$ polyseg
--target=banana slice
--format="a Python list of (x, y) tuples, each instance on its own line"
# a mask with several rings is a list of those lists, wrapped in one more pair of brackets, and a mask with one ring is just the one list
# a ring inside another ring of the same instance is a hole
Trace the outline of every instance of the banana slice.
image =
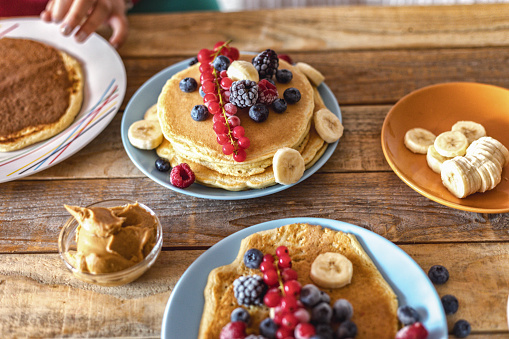
[(144, 116), (144, 120), (148, 120), (159, 121), (158, 119), (157, 108), (157, 104), (153, 104), (145, 113)]
[(275, 180), (278, 184), (289, 185), (298, 182), (304, 173), (305, 167), (305, 162), (301, 154), (297, 150), (285, 147), (278, 150), (275, 154), (273, 158), (273, 169)]
[(251, 80), (257, 82), (259, 81), (259, 73), (251, 62), (239, 60), (234, 60), (230, 65), (227, 70), (227, 74), (230, 79), (234, 81), (245, 80)]
[(304, 74), (313, 85), (317, 87), (323, 82), (325, 78), (321, 72), (320, 72), (312, 66), (306, 63), (302, 62), (297, 62), (295, 66)]
[(463, 198), (470, 194), (471, 191), (473, 190), (471, 186), (471, 181), (462, 167), (458, 163), (455, 158), (445, 161), (442, 165), (441, 178), (444, 185), (452, 194), (459, 198)]
[[(485, 146), (476, 144), (475, 140), (472, 145), (467, 148), (467, 152), (466, 156), (474, 156), (488, 159), (485, 161), (492, 161), (497, 167), (501, 172), (504, 165), (504, 158), (501, 152), (494, 152), (492, 149)], [(471, 147), (473, 145), (476, 147)]]
[(332, 252), (327, 252), (317, 256), (311, 266), (310, 275), (311, 280), (317, 285), (323, 288), (340, 288), (350, 283), (353, 275), (353, 266), (350, 260), (341, 254)]
[(486, 157), (478, 156), (475, 154), (471, 154), (463, 157), (463, 159), (469, 163), (471, 167), (477, 171), (481, 179), (481, 183), (479, 187), (478, 192), (485, 192), (490, 189), (491, 189), (492, 183), (491, 175), (489, 173), (486, 167), (482, 166), (488, 161)]
[(404, 138), (404, 143), (406, 147), (410, 150), (415, 153), (422, 154), (427, 154), (428, 150), (428, 147), (434, 143), (436, 136), (431, 132), (425, 129), (421, 128), (414, 128), (407, 131)]
[(483, 180), (477, 168), (472, 165), (464, 156), (459, 156), (454, 158), (453, 158), (462, 169), (465, 174), (469, 190), (467, 191), (467, 195), (469, 195), (478, 192), (483, 182), (481, 181)]
[(433, 171), (439, 174), (441, 173), (441, 167), (444, 161), (451, 159), (451, 158), (444, 157), (439, 154), (435, 149), (433, 145), (430, 145), (428, 149), (426, 157), (428, 165)]
[(466, 152), (468, 145), (468, 141), (466, 137), (463, 133), (456, 131), (450, 131), (439, 134), (436, 138), (434, 142), (434, 147), (438, 153), (445, 157), (450, 157), (463, 156)]
[(341, 122), (337, 116), (329, 110), (325, 108), (322, 108), (314, 113), (313, 120), (316, 131), (323, 140), (328, 143), (332, 143), (338, 140), (343, 134), (344, 128)]
[(464, 134), (468, 140), (469, 144), (478, 139), (482, 137), (486, 136), (486, 132), (484, 126), (478, 123), (471, 121), (458, 121), (452, 126), (451, 130), (460, 132)]
[(163, 136), (161, 128), (158, 122), (151, 120), (140, 120), (135, 122), (129, 127), (128, 132), (128, 138), (131, 144), (135, 147), (140, 149), (149, 150), (153, 149), (157, 147), (161, 144), (163, 140)]
[(482, 137), (481, 143), (482, 142), (488, 144), (490, 144), (501, 152), (505, 160), (505, 162), (504, 166), (508, 164), (509, 162), (509, 150), (499, 141), (498, 140), (491, 137)]

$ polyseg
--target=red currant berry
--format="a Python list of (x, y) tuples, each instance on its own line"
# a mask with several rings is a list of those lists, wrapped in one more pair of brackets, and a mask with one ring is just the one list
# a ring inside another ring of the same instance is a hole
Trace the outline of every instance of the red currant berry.
[[(233, 153), (234, 149), (234, 147), (231, 143), (227, 143), (222, 146), (222, 150), (225, 155), (229, 155)], [(218, 137), (219, 139), (219, 136)]]
[(244, 149), (237, 149), (233, 156), (234, 160), (238, 162), (242, 162), (246, 160), (247, 156), (247, 155)]
[(298, 273), (294, 270), (290, 268), (286, 268), (282, 270), (281, 275), (284, 282), (295, 280), (299, 279), (298, 278)]
[(273, 262), (269, 261), (262, 261), (262, 262), (259, 267), (261, 272), (264, 272), (270, 270), (275, 270), (275, 266), (274, 266)]
[(282, 319), (282, 325), (287, 328), (291, 330), (292, 330), (296, 327), (299, 322), (298, 318), (296, 318), (294, 314), (289, 313), (289, 314), (284, 315)]
[(279, 305), (281, 297), (278, 291), (274, 292), (267, 292), (264, 297), (264, 302), (267, 307), (275, 307), (278, 305)]
[(292, 262), (290, 256), (286, 254), (287, 255), (283, 254), (284, 255), (280, 255), (278, 261), (278, 266), (281, 268), (291, 268), (292, 266)]
[(221, 88), (223, 88), (225, 90), (231, 89), (230, 88), (233, 82), (230, 78), (226, 77), (224, 78), (222, 78), (220, 84)]
[(244, 136), (245, 132), (244, 128), (241, 126), (237, 126), (233, 129), (232, 133), (234, 138), (238, 139)]
[(289, 253), (288, 248), (285, 246), (279, 246), (276, 250), (276, 255), (278, 256), (282, 256), (280, 255), (286, 254), (288, 255)]
[(199, 69), (201, 73), (205, 73), (205, 72), (213, 74), (211, 73), (212, 69), (212, 66), (208, 63), (201, 63), (199, 67)]
[(211, 114), (217, 114), (221, 112), (221, 108), (218, 102), (212, 101), (210, 101), (205, 104), (206, 105), (208, 109)]
[(228, 122), (231, 128), (233, 128), (240, 125), (240, 119), (236, 116), (231, 116), (228, 118)]
[(228, 50), (227, 55), (231, 60), (238, 60), (240, 56), (239, 50), (238, 49), (234, 47), (230, 47)]
[(250, 144), (250, 139), (246, 137), (242, 137), (238, 139), (238, 144), (240, 148), (245, 149), (249, 148)]
[(274, 317), (273, 319), (276, 324), (280, 326), (282, 325), (282, 320), (284, 316), (287, 313), (282, 312), (281, 310), (276, 307), (276, 309), (274, 313)]
[(234, 321), (236, 322), (231, 322), (224, 326), (221, 331), (220, 334), (219, 339), (223, 339), (244, 338), (246, 335), (246, 329), (247, 325), (245, 322), (239, 321)]
[(230, 102), (230, 99), (231, 93), (228, 89), (227, 91), (224, 91), (223, 96), (225, 102)]
[(206, 71), (200, 75), (200, 82), (202, 83), (208, 80), (210, 81), (214, 81), (215, 79), (214, 75), (209, 71)]
[(218, 134), (223, 134), (227, 132), (227, 128), (224, 123), (220, 122), (217, 122), (213, 124), (213, 128), (217, 135)]
[(220, 77), (222, 78), (226, 78), (227, 76), (227, 72), (228, 71), (224, 70), (220, 72)]
[(309, 311), (308, 311), (304, 308), (298, 308), (294, 313), (294, 314), (298, 319), (300, 323), (305, 323), (309, 322), (311, 317)]
[(215, 93), (216, 89), (216, 87), (215, 83), (209, 80), (204, 80), (202, 83), (202, 88), (203, 92), (207, 94), (210, 93)]
[(296, 311), (298, 308), (297, 301), (295, 297), (290, 295), (287, 295), (281, 299), (280, 305), (283, 312), (288, 312), (292, 313)]
[(262, 262), (268, 262), (273, 263), (274, 261), (274, 257), (270, 254), (265, 254), (262, 259)]
[(213, 51), (217, 51), (219, 48), (223, 47), (224, 44), (225, 46), (225, 42), (223, 41), (220, 41), (216, 42), (216, 43), (213, 48), (215, 50)]
[(283, 288), (284, 288), (284, 292), (288, 295), (292, 295), (296, 297), (300, 295), (301, 288), (301, 284), (296, 280), (292, 280), (285, 282)]
[(263, 279), (264, 281), (269, 287), (274, 286), (278, 284), (278, 275), (276, 271), (274, 270), (269, 270), (264, 272)]
[(217, 141), (219, 145), (225, 145), (229, 143), (230, 143), (230, 139), (228, 135), (229, 134), (221, 134), (217, 135)]
[(220, 122), (224, 124), (226, 123), (226, 121), (223, 115), (221, 114), (216, 114), (214, 115), (213, 116), (213, 123)]
[(226, 103), (224, 106), (226, 113), (226, 114), (231, 116), (236, 114), (238, 110), (236, 106), (231, 103)]
[(316, 332), (314, 326), (309, 323), (301, 323), (296, 326), (294, 333), (296, 339), (307, 339), (311, 337), (316, 334)]
[(204, 103), (206, 103), (210, 101), (214, 101), (218, 102), (218, 99), (216, 94), (212, 93), (207, 93), (209, 94), (206, 94), (203, 98)]
[(206, 49), (201, 49), (198, 53), (197, 57), (199, 62), (202, 63), (207, 63), (211, 61), (212, 61), (212, 53), (210, 50)]
[(280, 327), (276, 332), (276, 338), (279, 339), (284, 339), (293, 338), (293, 331), (284, 327)]

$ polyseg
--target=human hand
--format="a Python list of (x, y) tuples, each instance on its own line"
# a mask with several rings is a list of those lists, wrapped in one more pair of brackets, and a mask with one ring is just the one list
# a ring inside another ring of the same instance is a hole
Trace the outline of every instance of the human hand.
[(79, 26), (74, 34), (75, 38), (78, 42), (83, 42), (87, 39), (89, 35), (96, 31), (99, 26), (106, 22), (112, 28), (113, 32), (109, 42), (116, 48), (120, 47), (127, 39), (128, 31), (128, 23), (126, 15), (126, 5), (125, 0), (50, 0), (47, 5), (45, 10), (41, 13), (41, 19), (47, 22), (51, 22), (62, 23), (61, 28), (62, 34), (68, 36)]

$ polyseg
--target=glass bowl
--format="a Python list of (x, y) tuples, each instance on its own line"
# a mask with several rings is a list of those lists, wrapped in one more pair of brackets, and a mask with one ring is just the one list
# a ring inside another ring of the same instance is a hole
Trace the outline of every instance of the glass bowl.
[[(120, 286), (131, 282), (137, 279), (149, 269), (153, 265), (161, 251), (162, 245), (162, 227), (159, 220), (154, 212), (144, 204), (137, 203), (143, 208), (155, 217), (157, 221), (156, 230), (156, 241), (154, 246), (150, 253), (140, 262), (135, 265), (121, 271), (110, 273), (96, 274), (88, 272), (83, 272), (75, 267), (73, 255), (77, 252), (76, 234), (78, 223), (74, 217), (69, 218), (63, 227), (60, 233), (58, 243), (59, 253), (66, 267), (79, 279), (85, 282), (105, 286)], [(123, 199), (114, 199), (97, 202), (86, 207), (112, 207), (123, 206), (129, 204), (134, 204), (135, 202)]]

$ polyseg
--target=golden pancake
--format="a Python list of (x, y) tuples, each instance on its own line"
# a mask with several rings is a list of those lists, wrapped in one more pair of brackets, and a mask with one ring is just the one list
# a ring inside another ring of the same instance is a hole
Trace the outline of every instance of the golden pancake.
[[(243, 176), (263, 173), (265, 169), (271, 165), (273, 156), (277, 150), (283, 147), (290, 147), (295, 148), (302, 143), (309, 130), (314, 108), (313, 88), (305, 76), (296, 68), (280, 59), (279, 69), (291, 69), (294, 78), (287, 84), (276, 84), (280, 98), (286, 88), (295, 87), (301, 92), (302, 98), (298, 103), (289, 106), (284, 113), (278, 114), (271, 110), (268, 119), (262, 123), (258, 123), (249, 118), (247, 109), (240, 110), (237, 114), (252, 144), (246, 152), (247, 156), (246, 161), (240, 163), (233, 160), (232, 155), (224, 155), (212, 127), (213, 123), (211, 118), (201, 122), (194, 121), (190, 115), (191, 109), (196, 105), (203, 104), (203, 100), (198, 91), (187, 93), (182, 92), (179, 87), (179, 83), (183, 78), (190, 77), (196, 79), (200, 78), (199, 64), (194, 65), (174, 75), (165, 85), (158, 99), (158, 114), (161, 126), (166, 139), (171, 143), (174, 150), (182, 157), (220, 173), (235, 176)], [(251, 60), (252, 56), (241, 56), (242, 60)]]
[[(238, 306), (233, 290), (233, 281), (242, 275), (262, 275), (260, 271), (245, 267), (243, 260), (245, 252), (252, 247), (273, 255), (278, 246), (286, 246), (292, 259), (292, 268), (298, 272), (298, 280), (303, 286), (312, 283), (309, 273), (311, 264), (318, 255), (327, 252), (337, 252), (347, 257), (353, 263), (353, 276), (350, 284), (342, 288), (322, 290), (330, 295), (332, 303), (336, 300), (342, 298), (349, 300), (354, 310), (352, 320), (358, 327), (357, 339), (393, 339), (398, 329), (397, 309), (398, 305), (397, 297), (353, 234), (346, 233), (308, 224), (291, 224), (283, 227), (256, 233), (242, 240), (237, 257), (231, 264), (214, 269), (210, 272), (204, 292), (205, 302), (199, 332), (199, 339), (218, 339), (222, 328), (230, 321), (230, 314)], [(247, 334), (257, 333), (260, 322), (270, 315), (266, 306), (245, 306), (252, 319)]]
[(39, 42), (23, 39), (1, 38), (0, 43), (0, 122), (0, 151), (5, 152), (19, 149), (54, 136), (70, 125), (80, 111), (83, 99), (83, 89), (84, 81), (82, 69), (78, 61), (67, 54), (52, 47)]

